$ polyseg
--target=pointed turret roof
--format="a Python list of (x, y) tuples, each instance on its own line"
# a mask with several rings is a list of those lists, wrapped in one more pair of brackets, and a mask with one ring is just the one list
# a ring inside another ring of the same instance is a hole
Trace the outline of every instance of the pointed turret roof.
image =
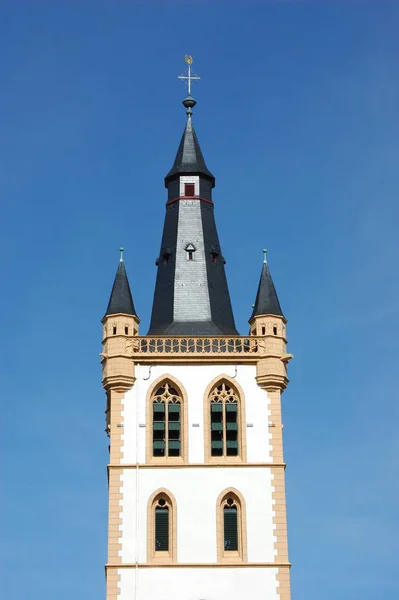
[(264, 249), (264, 259), (255, 303), (250, 321), (256, 316), (261, 315), (273, 315), (284, 316), (282, 311), (266, 259), (266, 252)]
[(213, 188), (215, 183), (215, 179), (213, 175), (208, 169), (205, 162), (197, 136), (190, 115), (183, 133), (173, 166), (164, 179), (166, 188), (170, 180), (176, 176), (187, 174), (194, 174), (201, 175), (211, 180)]
[(134, 305), (129, 283), (122, 255), (123, 249), (121, 249), (121, 256), (111, 293), (105, 316), (121, 313), (137, 316)]

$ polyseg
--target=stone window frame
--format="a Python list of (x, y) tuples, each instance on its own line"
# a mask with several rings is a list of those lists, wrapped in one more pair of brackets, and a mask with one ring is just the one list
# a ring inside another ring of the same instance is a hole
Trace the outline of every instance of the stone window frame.
[[(188, 464), (188, 408), (187, 393), (184, 387), (176, 378), (169, 374), (164, 374), (155, 380), (148, 390), (146, 397), (146, 464), (153, 464), (164, 465), (171, 464)], [(180, 423), (180, 449), (181, 453), (180, 456), (164, 456), (166, 457), (153, 456), (153, 396), (156, 390), (164, 383), (168, 383), (177, 389), (182, 400), (181, 404)]]
[[(174, 496), (170, 491), (165, 488), (160, 488), (151, 495), (147, 504), (147, 562), (153, 564), (158, 564), (175, 563), (177, 559), (177, 504)], [(157, 551), (155, 548), (155, 510), (160, 499), (165, 500), (169, 510), (169, 547), (168, 551)]]
[[(217, 559), (218, 563), (244, 563), (248, 562), (247, 553), (247, 535), (246, 512), (246, 504), (243, 496), (236, 488), (227, 488), (219, 494), (216, 505)], [(229, 498), (233, 499), (237, 507), (238, 546), (238, 551), (226, 551), (224, 547), (224, 506)]]
[[(246, 462), (247, 458), (246, 435), (245, 400), (245, 396), (243, 390), (236, 380), (224, 374), (222, 374), (212, 380), (205, 390), (204, 399), (204, 458), (205, 464), (234, 464)], [(211, 419), (210, 414), (211, 394), (214, 388), (222, 383), (226, 383), (233, 388), (238, 398), (238, 413), (237, 417), (238, 429), (238, 456), (211, 456)]]

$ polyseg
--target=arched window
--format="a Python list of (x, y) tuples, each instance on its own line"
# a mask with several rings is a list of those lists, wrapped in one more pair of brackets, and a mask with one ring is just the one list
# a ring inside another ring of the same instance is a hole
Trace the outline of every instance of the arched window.
[(226, 490), (218, 497), (217, 508), (217, 530), (218, 558), (219, 562), (239, 562), (246, 561), (246, 520), (244, 500), (237, 490)]
[(224, 463), (229, 462), (234, 463), (246, 461), (245, 399), (243, 391), (238, 382), (227, 375), (223, 376), (212, 381), (207, 388), (204, 397), (204, 430), (205, 452), (205, 462), (214, 463)]
[(152, 399), (153, 417), (153, 457), (177, 457), (181, 456), (181, 417), (182, 399), (177, 389), (167, 382), (165, 382), (156, 389)]
[(210, 399), (211, 457), (223, 456), (226, 457), (239, 455), (239, 399), (235, 389), (225, 382), (222, 382), (212, 389)]
[(169, 552), (169, 506), (164, 497), (159, 498), (155, 507), (155, 525), (154, 548), (154, 552), (161, 551)]
[(159, 490), (151, 496), (148, 505), (148, 528), (147, 551), (149, 562), (171, 562), (175, 560), (176, 554), (176, 503), (174, 497), (167, 490)]
[(154, 463), (173, 462), (187, 462), (187, 452), (188, 448), (187, 439), (187, 396), (183, 386), (171, 376), (166, 375), (154, 382), (147, 394), (146, 429), (146, 461)]
[(223, 517), (224, 539), (224, 551), (227, 552), (238, 551), (238, 509), (234, 497), (229, 496), (226, 500), (223, 507)]

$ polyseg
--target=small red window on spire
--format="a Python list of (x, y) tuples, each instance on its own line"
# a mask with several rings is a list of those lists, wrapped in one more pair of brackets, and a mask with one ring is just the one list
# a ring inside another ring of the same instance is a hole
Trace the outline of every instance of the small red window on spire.
[(185, 197), (190, 196), (192, 197), (195, 196), (195, 184), (191, 183), (187, 184), (185, 184)]

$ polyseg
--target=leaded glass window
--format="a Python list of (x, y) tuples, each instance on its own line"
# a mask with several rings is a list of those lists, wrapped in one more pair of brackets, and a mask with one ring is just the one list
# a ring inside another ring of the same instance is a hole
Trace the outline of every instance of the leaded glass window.
[(210, 412), (211, 442), (211, 456), (238, 456), (239, 452), (239, 444), (238, 429), (239, 425), (238, 414), (239, 409), (238, 396), (234, 389), (226, 383), (222, 382), (215, 387), (211, 393)]
[(152, 404), (153, 410), (153, 457), (177, 457), (181, 455), (181, 415), (182, 399), (178, 391), (170, 383), (166, 382), (156, 390), (153, 396)]

